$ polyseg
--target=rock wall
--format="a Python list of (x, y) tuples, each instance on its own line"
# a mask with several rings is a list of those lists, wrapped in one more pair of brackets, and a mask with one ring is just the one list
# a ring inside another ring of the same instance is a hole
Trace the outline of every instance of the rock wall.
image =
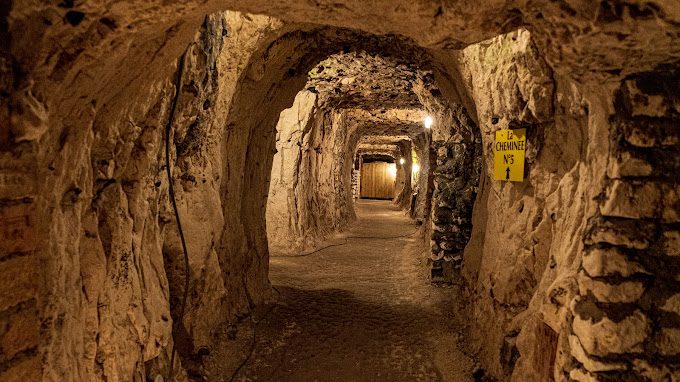
[(351, 173), (358, 139), (351, 137), (349, 126), (342, 112), (319, 108), (316, 94), (304, 90), (298, 94), (292, 107), (282, 112), (277, 127), (277, 152), (274, 157), (267, 207), (267, 236), (272, 253), (295, 253), (311, 247), (334, 232), (340, 231), (356, 218), (351, 190)]
[(610, 129), (606, 172), (603, 186), (597, 196), (598, 210), (589, 219), (582, 240), (585, 246), (581, 265), (577, 274), (578, 296), (572, 303), (573, 314), (569, 343), (575, 362), (568, 376), (580, 381), (625, 378), (629, 380), (674, 380), (680, 378), (678, 359), (680, 352), (680, 310), (678, 306), (680, 265), (677, 259), (677, 225), (680, 208), (677, 163), (680, 134), (680, 101), (677, 92), (680, 81), (678, 69), (660, 68), (656, 71), (638, 74), (625, 79), (610, 97), (616, 112), (609, 115)]
[[(397, 143), (400, 153), (399, 158), (396, 158), (397, 168), (395, 191), (396, 190), (393, 202), (405, 210), (410, 210), (411, 200), (413, 191), (412, 186), (412, 169), (413, 159), (411, 154), (413, 145), (411, 140), (404, 140)], [(400, 159), (404, 159), (404, 163), (401, 163)]]
[[(648, 245), (662, 251), (664, 226), (673, 220), (677, 182), (666, 177), (674, 160), (650, 163), (623, 136), (645, 140), (648, 150), (662, 144), (655, 134), (662, 130), (670, 149), (676, 132), (674, 97), (661, 85), (646, 90), (654, 95), (644, 96), (634, 79), (624, 82), (623, 90), (614, 93), (616, 85), (581, 83), (555, 74), (540, 56), (527, 31), (517, 31), (465, 49), (457, 57), (463, 84), (475, 106), (484, 152), (484, 166), (473, 217), (473, 235), (465, 250), (463, 272), (474, 300), (472, 334), (487, 372), (503, 380), (523, 381), (568, 380), (663, 380), (677, 373), (666, 355), (678, 352), (671, 338), (676, 323), (674, 314), (663, 311), (664, 301), (675, 292), (655, 292), (652, 285), (670, 285), (673, 272), (650, 271), (639, 264)], [(522, 183), (492, 182), (492, 145), (497, 128), (527, 128), (526, 180)], [(675, 270), (673, 260), (664, 253), (651, 261)], [(659, 76), (669, 83), (674, 72), (656, 72), (643, 78)], [(635, 104), (651, 116), (630, 117)], [(659, 175), (652, 183), (638, 177)], [(647, 219), (644, 223), (630, 219)]]
[[(586, 202), (594, 197), (592, 186), (599, 181), (592, 173), (602, 157), (589, 158), (586, 143), (589, 132), (594, 140), (607, 126), (598, 125), (587, 131), (586, 108), (581, 95), (569, 85), (554, 81), (551, 70), (539, 55), (527, 31), (518, 31), (463, 50), (458, 58), (463, 79), (476, 108), (484, 153), (483, 179), (473, 218), (474, 229), (470, 243), (466, 249), (463, 273), (470, 284), (475, 303), (472, 314), (475, 322), (473, 331), (485, 365), (490, 373), (502, 379), (527, 380), (546, 380), (551, 377), (559, 340), (564, 341), (565, 317), (569, 315), (568, 301), (574, 297), (573, 282), (582, 245), (573, 239), (584, 232), (582, 214), (594, 207)], [(500, 128), (527, 128), (527, 148), (524, 183), (510, 183), (492, 181), (494, 132)], [(551, 304), (546, 296), (557, 288), (561, 291), (558, 298)], [(568, 347), (561, 346), (559, 354), (569, 353)], [(591, 113), (603, 113), (590, 106)]]
[(477, 127), (467, 115), (465, 109), (459, 106), (456, 110), (450, 111), (449, 117), (438, 119), (449, 129), (439, 128), (437, 137), (446, 136), (446, 140), (435, 139), (432, 143), (431, 150), (436, 153), (436, 167), (433, 168), (434, 186), (431, 204), (431, 212), (432, 232), (430, 246), (433, 269), (432, 276), (434, 281), (460, 281), (459, 273), (463, 263), (463, 252), (472, 234), (472, 219), (474, 203), (477, 193), (482, 162), (481, 143)]
[(411, 202), (410, 216), (422, 224), (429, 219), (431, 208), (431, 199), (433, 187), (433, 177), (430, 167), (433, 162), (434, 154), (430, 147), (432, 139), (430, 133), (426, 133), (416, 136), (413, 140), (413, 147), (418, 160), (419, 169), (416, 182), (412, 185), (416, 198)]
[[(224, 236), (234, 232), (224, 221), (243, 220), (242, 210), (223, 210), (222, 184), (243, 182), (243, 173), (228, 180), (223, 167), (246, 155), (246, 146), (222, 156), (223, 143), (235, 137), (225, 137), (224, 125), (237, 85), (253, 54), (269, 37), (276, 23), (265, 17), (244, 17), (234, 12), (207, 17), (198, 35), (201, 18), (150, 36), (140, 33), (129, 38), (126, 50), (107, 34), (120, 38), (121, 20), (85, 20), (85, 25), (100, 33), (100, 41), (75, 40), (74, 50), (87, 43), (93, 44), (89, 56), (63, 55), (39, 87), (31, 81), (42, 74), (35, 72), (27, 80), (22, 94), (15, 97), (11, 124), (2, 150), (2, 218), (16, 223), (3, 241), (2, 275), (13, 275), (2, 306), (4, 350), (0, 372), (4, 380), (121, 380), (153, 378), (167, 374), (173, 335), (184, 366), (194, 374), (193, 361), (209, 347), (213, 332), (219, 325), (247, 312), (251, 303), (267, 298), (268, 289), (248, 290), (242, 280), (268, 285), (266, 268), (251, 268), (250, 262), (240, 268), (224, 268), (218, 254), (239, 258), (248, 255), (222, 243)], [(177, 315), (184, 284), (184, 266), (174, 218), (167, 195), (164, 152), (164, 131), (174, 99), (178, 67), (171, 62), (185, 49), (181, 87), (171, 138), (171, 166), (189, 254), (190, 295), (183, 321)], [(105, 43), (114, 45), (114, 55), (100, 55), (101, 65), (87, 64), (96, 49), (109, 49)], [(196, 38), (187, 49), (176, 39), (177, 34)], [(68, 22), (76, 23), (79, 13), (66, 10)], [(14, 31), (23, 24), (15, 20)], [(14, 57), (25, 57), (14, 50)]]

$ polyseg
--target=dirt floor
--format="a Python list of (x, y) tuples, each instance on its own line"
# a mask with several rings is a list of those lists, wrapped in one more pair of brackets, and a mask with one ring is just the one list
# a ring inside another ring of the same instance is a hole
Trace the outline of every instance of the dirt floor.
[(357, 206), (358, 220), (350, 230), (321, 246), (322, 250), (311, 254), (295, 257), (272, 256), (270, 263), (270, 278), (275, 289), (276, 302), (255, 316), (255, 322), (233, 334), (229, 346), (254, 349), (247, 359), (235, 359), (219, 352), (211, 355), (210, 380), (262, 381), (472, 381), (474, 362), (461, 351), (465, 320), (455, 313), (461, 308), (454, 288), (432, 286), (428, 280), (422, 245), (416, 238), (417, 227), (389, 201), (360, 201)]

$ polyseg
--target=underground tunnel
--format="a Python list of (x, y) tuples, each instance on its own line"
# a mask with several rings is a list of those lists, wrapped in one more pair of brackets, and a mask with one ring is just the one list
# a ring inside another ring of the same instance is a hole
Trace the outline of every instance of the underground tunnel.
[(582, 381), (680, 381), (680, 6), (674, 0), (546, 0), (507, 2), (360, 0), (266, 2), (258, 0), (105, 1), (101, 0), (7, 1), (0, 8), (0, 381)]

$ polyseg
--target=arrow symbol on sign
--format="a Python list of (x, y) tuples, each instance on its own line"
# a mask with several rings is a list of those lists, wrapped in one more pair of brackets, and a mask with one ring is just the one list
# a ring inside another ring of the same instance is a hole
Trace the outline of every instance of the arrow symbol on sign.
[(506, 180), (509, 180), (510, 178), (510, 169), (508, 166), (506, 169)]

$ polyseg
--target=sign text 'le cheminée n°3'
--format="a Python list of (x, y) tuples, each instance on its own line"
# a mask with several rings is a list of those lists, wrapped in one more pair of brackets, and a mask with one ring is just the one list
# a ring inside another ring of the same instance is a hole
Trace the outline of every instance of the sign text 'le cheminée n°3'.
[(494, 155), (494, 180), (522, 182), (524, 178), (524, 168), (526, 141), (526, 129), (518, 129), (514, 130), (500, 130), (495, 132)]

